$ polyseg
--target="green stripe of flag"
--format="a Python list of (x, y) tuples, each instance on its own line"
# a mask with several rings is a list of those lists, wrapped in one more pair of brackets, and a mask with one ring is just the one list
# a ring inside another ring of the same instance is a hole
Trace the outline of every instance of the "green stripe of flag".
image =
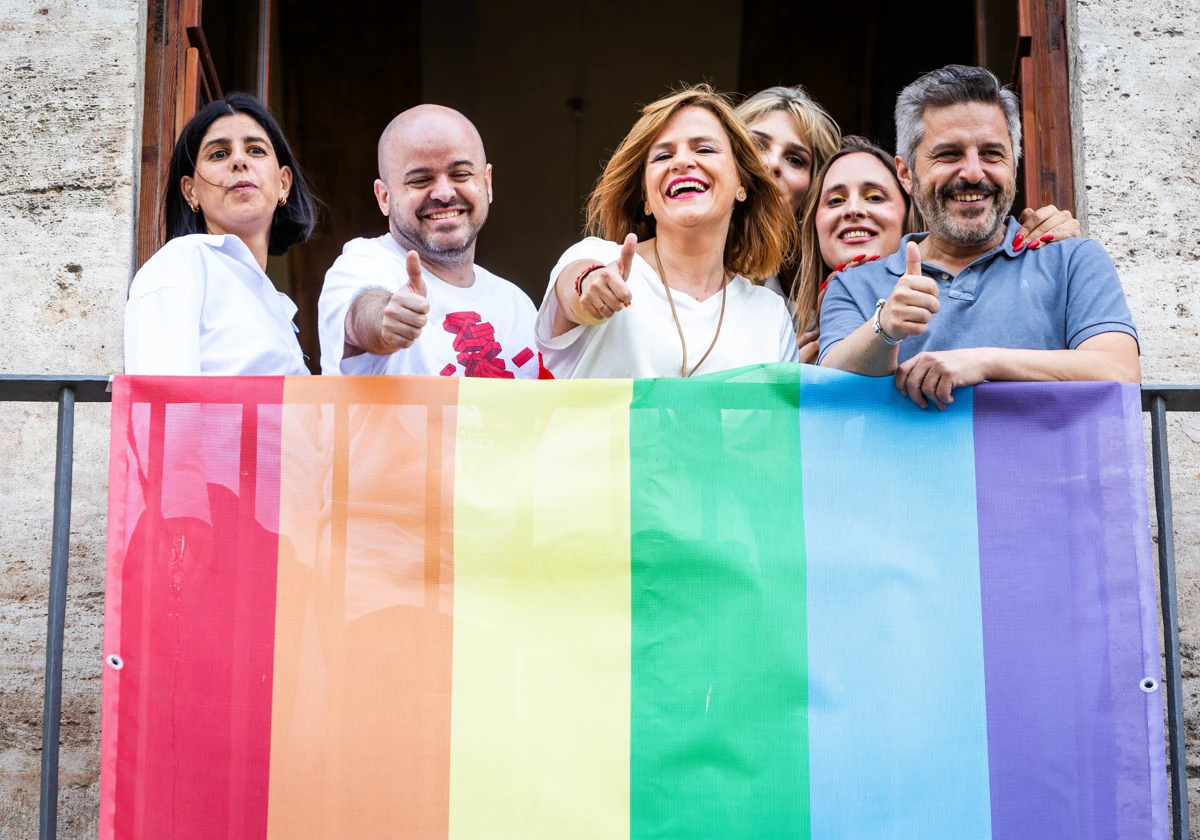
[[(809, 797), (805, 554), (801, 497), (798, 366), (741, 373), (717, 387), (700, 389), (672, 380), (636, 381), (630, 423), (631, 530), (632, 534), (631, 837), (809, 837)], [(775, 387), (760, 387), (765, 375)]]

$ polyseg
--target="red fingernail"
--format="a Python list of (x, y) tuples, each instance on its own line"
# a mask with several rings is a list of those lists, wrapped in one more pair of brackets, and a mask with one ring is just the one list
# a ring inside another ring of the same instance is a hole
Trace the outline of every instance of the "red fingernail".
[(1052, 234), (1047, 234), (1040, 237), (1040, 242), (1049, 242), (1054, 240), (1055, 236)]
[(855, 256), (853, 261), (857, 261), (862, 260), (867, 256), (866, 254), (862, 254), (857, 256)]
[(631, 302), (625, 302), (624, 305), (625, 308), (627, 308), (631, 306)]
[(847, 265), (846, 263), (842, 263), (835, 267), (834, 271), (839, 271), (843, 270), (846, 266)]
[(1014, 245), (1013, 249), (1014, 253), (1016, 253), (1022, 251), (1025, 247), (1023, 244), (1021, 245)]
[(871, 256), (868, 260), (868, 262), (871, 262), (880, 259), (881, 254), (880, 256), (879, 254)]
[(1042, 243), (1040, 240), (1034, 242), (1028, 246), (1029, 250), (1035, 250), (1041, 247)]
[(824, 292), (829, 283), (829, 279), (822, 281), (819, 288), (819, 292)]
[(1020, 248), (1025, 239), (1024, 234), (1019, 233), (1013, 238), (1012, 245), (1015, 250)]

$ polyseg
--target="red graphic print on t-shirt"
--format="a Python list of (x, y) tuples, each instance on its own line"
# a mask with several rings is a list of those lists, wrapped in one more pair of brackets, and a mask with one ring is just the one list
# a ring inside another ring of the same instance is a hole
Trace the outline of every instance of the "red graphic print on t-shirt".
[[(448, 314), (443, 321), (443, 329), (455, 336), (453, 346), (457, 354), (457, 362), (465, 369), (465, 376), (472, 377), (514, 379), (514, 373), (506, 369), (505, 361), (500, 354), (504, 352), (501, 344), (496, 340), (494, 327), (489, 323), (483, 321), (477, 312), (461, 311)], [(529, 348), (525, 348), (512, 359), (519, 368), (532, 358), (533, 354)], [(458, 370), (454, 364), (448, 364), (439, 372), (444, 376), (452, 375)]]

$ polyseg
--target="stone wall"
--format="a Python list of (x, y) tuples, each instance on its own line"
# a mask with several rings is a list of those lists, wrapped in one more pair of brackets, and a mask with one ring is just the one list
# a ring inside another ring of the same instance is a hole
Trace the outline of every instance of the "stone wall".
[[(1070, 6), (1069, 28), (1072, 51), (1072, 127), (1075, 140), (1077, 189), (1085, 198), (1087, 232), (1105, 244), (1117, 264), (1140, 332), (1144, 381), (1156, 383), (1200, 384), (1200, 5), (1193, 0), (1157, 0), (1133, 5), (1112, 0), (1075, 0)], [(1194, 837), (1200, 832), (1200, 415), (1174, 415), (1169, 432), (1188, 742), (1189, 799)]]
[[(136, 0), (0, 0), (0, 244), (0, 373), (110, 373), (120, 369), (123, 302), (132, 267), (135, 194), (141, 95), (141, 4)], [(41, 721), (56, 414), (52, 406), (0, 404), (0, 812), (0, 839), (37, 837)], [(59, 838), (95, 837), (98, 793), (99, 678), (103, 604), (108, 406), (80, 406), (77, 419), (69, 604), (66, 630)]]

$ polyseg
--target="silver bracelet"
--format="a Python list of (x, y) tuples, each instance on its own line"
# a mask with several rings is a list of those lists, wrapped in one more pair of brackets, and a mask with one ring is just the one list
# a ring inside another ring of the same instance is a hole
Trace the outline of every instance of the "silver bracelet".
[(890, 346), (896, 345), (904, 339), (895, 339), (889, 336), (883, 329), (880, 322), (880, 317), (882, 309), (887, 301), (881, 298), (876, 303), (873, 321), (873, 330), (875, 334), (882, 338), (884, 342)]

